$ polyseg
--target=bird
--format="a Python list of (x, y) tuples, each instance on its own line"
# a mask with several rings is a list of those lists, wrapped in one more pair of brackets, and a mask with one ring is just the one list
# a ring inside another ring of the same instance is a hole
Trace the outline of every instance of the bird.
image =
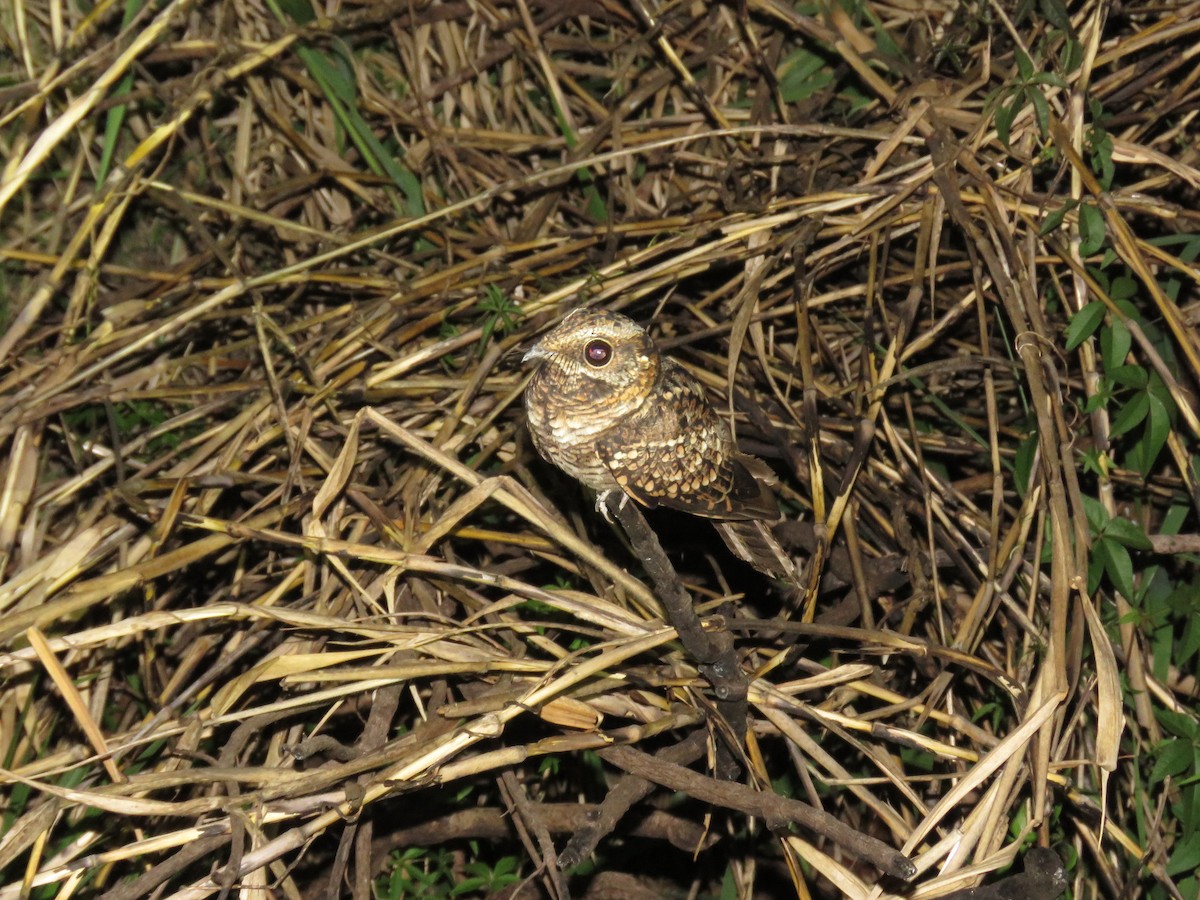
[(711, 520), (731, 552), (765, 574), (796, 582), (795, 566), (767, 526), (782, 517), (770, 486), (777, 480), (764, 461), (739, 452), (727, 426), (710, 403), (700, 382), (677, 362), (663, 355), (647, 330), (626, 315), (606, 310), (576, 309), (525, 353), (523, 361), (539, 363), (525, 390), (526, 415), (534, 446), (542, 457), (599, 494), (598, 509), (607, 491), (619, 490), (645, 508), (668, 507)]

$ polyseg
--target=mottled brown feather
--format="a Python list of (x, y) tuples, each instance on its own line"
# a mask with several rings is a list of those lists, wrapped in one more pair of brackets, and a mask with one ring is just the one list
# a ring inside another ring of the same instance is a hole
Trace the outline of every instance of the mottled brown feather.
[(623, 490), (647, 507), (660, 505), (717, 520), (778, 519), (778, 509), (769, 489), (749, 472), (740, 454), (736, 452), (723, 422), (708, 402), (699, 383), (680, 366), (668, 359), (660, 361), (659, 377), (649, 390), (649, 401), (611, 429), (596, 442), (597, 453)]
[[(611, 312), (578, 311), (568, 316), (525, 355), (541, 361), (526, 390), (526, 408), (534, 445), (542, 456), (597, 491), (620, 489), (646, 507), (665, 506), (714, 520), (723, 539), (734, 553), (769, 574), (787, 578), (792, 573), (786, 556), (764, 523), (780, 517), (769, 483), (774, 483), (767, 465), (737, 451), (726, 425), (710, 404), (700, 383), (677, 363), (662, 356), (647, 332), (627, 317)], [(612, 350), (602, 364), (589, 360), (587, 348), (598, 341)]]

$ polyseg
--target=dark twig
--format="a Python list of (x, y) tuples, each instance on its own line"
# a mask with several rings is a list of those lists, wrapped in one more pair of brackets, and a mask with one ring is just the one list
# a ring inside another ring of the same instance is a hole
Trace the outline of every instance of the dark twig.
[(734, 783), (720, 781), (681, 766), (665, 762), (629, 746), (615, 746), (599, 751), (600, 756), (617, 767), (674, 790), (682, 791), (696, 799), (726, 808), (734, 809), (762, 819), (774, 830), (794, 823), (825, 836), (858, 858), (870, 863), (889, 875), (907, 880), (916, 874), (916, 866), (899, 852), (874, 838), (861, 834), (831, 815), (802, 802)]
[(747, 704), (748, 680), (741, 667), (735, 651), (733, 638), (729, 630), (705, 630), (694, 608), (692, 599), (684, 587), (656, 537), (635, 503), (618, 491), (611, 491), (602, 499), (610, 514), (617, 518), (655, 586), (658, 595), (687, 652), (697, 660), (699, 669), (712, 686), (717, 708), (732, 732), (735, 745), (726, 750), (718, 743), (717, 774), (727, 779), (735, 777), (738, 767), (737, 758), (742, 752), (747, 724)]
[[(587, 814), (583, 826), (578, 829), (558, 856), (559, 865), (565, 870), (577, 865), (589, 856), (603, 838), (613, 831), (631, 807), (649, 794), (655, 786), (654, 782), (633, 774), (627, 774), (618, 781), (595, 811)], [(703, 729), (697, 729), (682, 742), (661, 751), (657, 757), (663, 761), (677, 765), (688, 765), (704, 754), (708, 736)]]
[[(363, 753), (378, 750), (386, 745), (400, 701), (403, 689), (400, 684), (383, 686), (375, 694), (368, 719), (357, 744)], [(355, 861), (353, 897), (371, 897), (371, 874), (374, 870), (371, 854), (375, 825), (374, 818), (369, 816), (347, 826), (347, 834), (353, 836)], [(334, 892), (341, 879), (335, 872), (331, 878), (330, 894), (336, 896)], [(358, 782), (365, 786), (370, 776), (365, 774), (359, 776)]]
[(1062, 862), (1057, 853), (1048, 848), (1035, 847), (1029, 850), (1024, 856), (1024, 872), (1007, 876), (988, 886), (957, 891), (946, 896), (946, 900), (1054, 900), (1062, 895), (1068, 885), (1068, 878)]
[(548, 895), (559, 900), (570, 900), (569, 890), (558, 863), (549, 828), (539, 815), (538, 805), (530, 800), (524, 785), (512, 771), (502, 773), (499, 782), (502, 792), (510, 806), (513, 825), (531, 858), (538, 861), (538, 868), (543, 874)]
[(199, 862), (215, 855), (229, 840), (227, 833), (200, 838), (187, 844), (167, 859), (146, 871), (131, 881), (124, 881), (115, 885), (107, 892), (101, 896), (101, 900), (137, 900), (151, 895), (172, 878)]
[[(473, 839), (508, 840), (513, 839), (513, 820), (508, 810), (492, 807), (476, 807), (449, 813), (437, 818), (377, 834), (372, 841), (373, 878), (388, 869), (390, 853), (394, 850), (415, 847), (433, 847), (449, 842)], [(661, 841), (689, 854), (710, 848), (718, 842), (719, 836), (695, 822), (661, 811), (650, 811), (629, 822), (621, 834), (622, 838)], [(555, 835), (578, 835), (581, 822), (597, 820), (603, 816), (600, 805), (572, 802), (534, 804), (540, 821)], [(302, 885), (303, 896), (321, 896), (326, 892), (329, 881), (329, 870), (324, 870), (312, 882)], [(648, 790), (655, 786), (636, 776), (628, 775), (621, 779), (646, 785)], [(113, 895), (120, 900), (135, 900), (146, 893)], [(703, 745), (704, 733), (697, 730), (697, 734)], [(563, 858), (560, 853), (558, 862), (564, 869)]]

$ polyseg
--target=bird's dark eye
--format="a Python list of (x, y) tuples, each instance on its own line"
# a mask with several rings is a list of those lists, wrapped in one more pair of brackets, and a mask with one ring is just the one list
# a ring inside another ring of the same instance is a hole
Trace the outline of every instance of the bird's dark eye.
[(584, 356), (587, 363), (594, 367), (600, 368), (606, 365), (611, 361), (612, 355), (612, 346), (606, 341), (599, 339), (595, 339), (588, 342), (584, 349)]

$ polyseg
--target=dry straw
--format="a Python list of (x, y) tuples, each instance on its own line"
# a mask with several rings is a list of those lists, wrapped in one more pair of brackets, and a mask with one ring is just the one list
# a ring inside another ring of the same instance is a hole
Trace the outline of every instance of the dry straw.
[[(488, 870), (479, 892), (509, 883), (495, 859), (516, 855), (527, 896), (600, 895), (618, 874), (649, 896), (735, 888), (739, 896), (937, 897), (1003, 875), (1029, 844), (1055, 847), (1067, 860), (1075, 896), (1181, 896), (1195, 770), (1155, 763), (1195, 718), (1195, 612), (1150, 590), (1195, 584), (1199, 349), (1196, 296), (1200, 5), (971, 3), (388, 2), (364, 5), (177, 1), (84, 7), (55, 0), (14, 0), (0, 17), (0, 683), (0, 898), (393, 895), (427, 875), (426, 897)], [(649, 517), (709, 630), (730, 632), (748, 687), (748, 734), (734, 734), (635, 555), (579, 489), (536, 459), (523, 432), (521, 349), (574, 305), (587, 302), (634, 315), (713, 392), (745, 447), (773, 464), (786, 519), (778, 535), (806, 568), (800, 586), (773, 586), (677, 517)], [(820, 832), (748, 819), (778, 791), (915, 860), (917, 888), (860, 861)], [(706, 775), (723, 751), (764, 801), (738, 806), (728, 783), (680, 781), (705, 802), (665, 803), (668, 772)], [(599, 875), (564, 875), (555, 857), (587, 814)]]

